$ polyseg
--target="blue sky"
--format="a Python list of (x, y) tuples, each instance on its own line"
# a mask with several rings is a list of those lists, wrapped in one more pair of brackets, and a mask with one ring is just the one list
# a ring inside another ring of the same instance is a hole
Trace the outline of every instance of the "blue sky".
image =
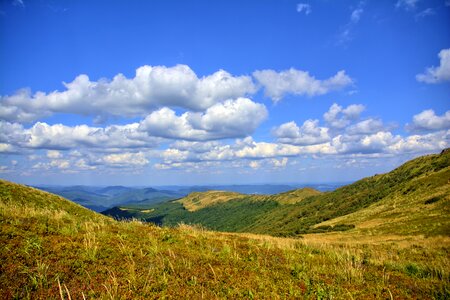
[(28, 184), (152, 185), (173, 184), (289, 183), (350, 181), (390, 170), (409, 159), (449, 147), (450, 125), (450, 1), (401, 0), (397, 1), (267, 1), (14, 1), (0, 1), (0, 178)]

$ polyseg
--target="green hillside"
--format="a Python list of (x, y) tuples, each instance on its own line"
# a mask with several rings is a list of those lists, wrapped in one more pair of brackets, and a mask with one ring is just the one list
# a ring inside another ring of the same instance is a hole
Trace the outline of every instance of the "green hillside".
[(10, 182), (0, 180), (0, 299), (178, 299), (182, 298), (231, 299), (284, 299), (288, 298), (317, 299), (444, 299), (450, 298), (448, 248), (450, 244), (448, 237), (416, 237), (384, 236), (371, 237), (354, 235), (349, 238), (354, 242), (344, 242), (342, 233), (305, 235), (303, 239), (276, 238), (267, 236), (217, 233), (186, 225), (169, 228), (162, 228), (139, 222), (119, 222), (88, 210), (61, 197)]
[[(450, 184), (450, 151), (444, 151), (440, 154), (424, 156), (413, 160), (386, 174), (372, 176), (340, 188), (332, 192), (323, 193), (310, 189), (300, 189), (276, 195), (267, 196), (217, 192), (194, 193), (185, 198), (139, 209), (126, 211), (115, 209), (105, 212), (105, 214), (120, 218), (134, 217), (161, 225), (175, 226), (179, 223), (199, 224), (212, 230), (269, 234), (277, 236), (294, 236), (310, 233), (351, 230), (360, 230), (367, 227), (369, 221), (376, 218), (378, 223), (374, 223), (378, 230), (387, 233), (446, 235), (450, 234), (449, 206)], [(386, 214), (377, 216), (383, 210)], [(379, 227), (380, 222), (385, 225)], [(384, 219), (388, 219), (387, 224)]]

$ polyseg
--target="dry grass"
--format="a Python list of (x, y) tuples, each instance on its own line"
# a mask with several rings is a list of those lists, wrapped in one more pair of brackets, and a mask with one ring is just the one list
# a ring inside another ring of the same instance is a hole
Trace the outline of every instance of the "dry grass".
[(247, 197), (246, 195), (234, 192), (218, 191), (210, 191), (206, 192), (195, 192), (190, 194), (182, 199), (178, 200), (178, 202), (182, 203), (185, 209), (192, 212), (215, 204), (232, 200), (241, 199)]

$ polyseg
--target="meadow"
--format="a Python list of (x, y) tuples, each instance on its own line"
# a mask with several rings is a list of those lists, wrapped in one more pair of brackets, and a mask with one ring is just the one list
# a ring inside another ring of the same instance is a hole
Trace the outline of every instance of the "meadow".
[(222, 233), (206, 230), (200, 227), (181, 224), (172, 228), (160, 227), (139, 221), (117, 221), (90, 211), (60, 197), (1, 180), (0, 189), (0, 207), (2, 248), (0, 258), (0, 293), (4, 299), (144, 299), (184, 298), (217, 299), (223, 298), (272, 299), (446, 299), (450, 296), (449, 250), (449, 238), (444, 236), (433, 237), (396, 235), (361, 236), (350, 231), (306, 235), (295, 238), (283, 238), (261, 235), (238, 233)]

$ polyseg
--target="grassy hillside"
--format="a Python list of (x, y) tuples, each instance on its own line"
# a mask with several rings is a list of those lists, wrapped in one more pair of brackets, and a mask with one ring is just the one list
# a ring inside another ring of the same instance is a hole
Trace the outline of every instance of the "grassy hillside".
[[(450, 193), (450, 152), (446, 151), (440, 154), (423, 156), (408, 162), (389, 173), (365, 178), (353, 184), (339, 188), (335, 191), (308, 198), (292, 206), (282, 206), (245, 230), (258, 233), (269, 232), (276, 234), (285, 234), (327, 231), (334, 229), (326, 226), (319, 227), (321, 222), (336, 219), (327, 225), (342, 225), (337, 228), (345, 227), (360, 226), (363, 219), (358, 220), (347, 218), (337, 218), (361, 211), (374, 211), (373, 208), (382, 205), (388, 210), (393, 207), (397, 208), (395, 213), (390, 214), (382, 223), (388, 222), (390, 226), (376, 227), (384, 233), (420, 234), (450, 234), (450, 220), (448, 216), (448, 201)], [(404, 217), (410, 211), (415, 211), (415, 227), (410, 226)], [(429, 203), (431, 198), (439, 199), (433, 206)], [(408, 209), (401, 214), (402, 208)]]
[(205, 192), (195, 192), (190, 194), (182, 199), (177, 201), (181, 203), (185, 209), (191, 212), (210, 206), (225, 202), (232, 200), (242, 199), (246, 197), (245, 195), (233, 192), (219, 191), (209, 191)]
[(450, 245), (447, 237), (417, 237), (382, 236), (372, 237), (373, 242), (358, 236), (346, 237), (358, 243), (343, 241), (341, 234), (306, 235), (303, 239), (276, 238), (265, 236), (217, 233), (185, 225), (172, 228), (162, 228), (139, 222), (119, 222), (93, 212), (59, 197), (38, 190), (0, 180), (0, 299), (112, 299), (207, 298), (281, 299), (290, 298), (313, 299), (446, 299), (450, 298), (448, 249)]
[(213, 230), (269, 234), (277, 236), (295, 236), (307, 233), (352, 230), (370, 230), (373, 226), (381, 233), (421, 234), (432, 235), (450, 235), (449, 209), (450, 181), (450, 151), (439, 154), (425, 156), (413, 160), (386, 174), (372, 176), (330, 192), (323, 193), (307, 188), (268, 196), (218, 192), (193, 193), (183, 199), (143, 208), (139, 210), (129, 210), (125, 212), (119, 209), (107, 211), (106, 214), (120, 218), (135, 217), (161, 225), (175, 226), (180, 222), (191, 224), (199, 224)]

